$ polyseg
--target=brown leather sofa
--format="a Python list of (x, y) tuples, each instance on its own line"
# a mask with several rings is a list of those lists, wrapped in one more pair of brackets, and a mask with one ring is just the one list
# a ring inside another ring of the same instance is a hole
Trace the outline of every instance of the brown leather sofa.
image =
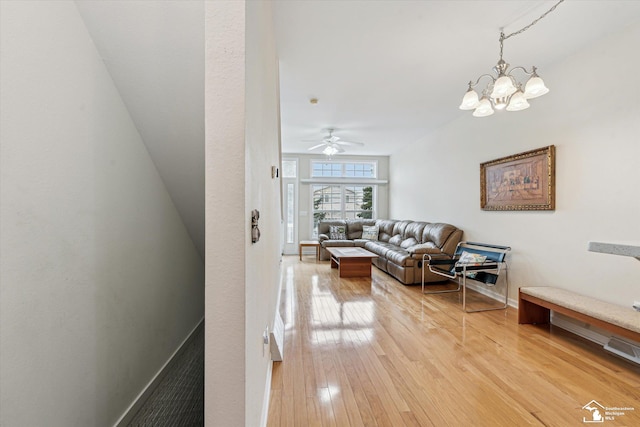
[[(410, 284), (421, 283), (422, 265), (423, 254), (439, 257), (451, 258), (458, 244), (462, 238), (463, 231), (452, 225), (443, 223), (433, 223), (409, 220), (363, 219), (355, 220), (322, 220), (318, 225), (318, 235), (320, 243), (320, 260), (326, 260), (331, 259), (326, 247), (362, 247), (379, 256), (371, 261), (375, 266), (391, 275), (404, 284)], [(362, 239), (363, 225), (378, 226), (378, 240), (372, 240)], [(330, 226), (344, 226), (346, 230), (346, 239), (330, 239)], [(425, 272), (425, 282), (442, 282), (445, 277), (431, 273), (426, 267)]]

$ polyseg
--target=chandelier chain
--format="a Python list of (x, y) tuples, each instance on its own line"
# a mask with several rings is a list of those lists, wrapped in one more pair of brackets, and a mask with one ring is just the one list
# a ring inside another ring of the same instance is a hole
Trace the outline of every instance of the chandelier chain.
[(556, 4), (538, 18), (528, 25), (517, 31), (510, 34), (506, 36), (501, 32), (500, 38), (501, 46), (501, 57), (502, 55), (502, 42), (507, 39), (513, 36), (518, 35), (522, 33), (539, 22), (542, 19), (555, 10), (559, 4), (565, 0), (559, 0)]

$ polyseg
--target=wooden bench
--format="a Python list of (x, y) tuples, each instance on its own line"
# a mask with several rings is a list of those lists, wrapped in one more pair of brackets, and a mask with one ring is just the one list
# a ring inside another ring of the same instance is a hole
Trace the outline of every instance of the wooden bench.
[(550, 310), (576, 319), (610, 332), (616, 335), (640, 342), (640, 313), (633, 309), (605, 302), (566, 290), (552, 287), (520, 287), (519, 291), (518, 324), (542, 324), (550, 322)]

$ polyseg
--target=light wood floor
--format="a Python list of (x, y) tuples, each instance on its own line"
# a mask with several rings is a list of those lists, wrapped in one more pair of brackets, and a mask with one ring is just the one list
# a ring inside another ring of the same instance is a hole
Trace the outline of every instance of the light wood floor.
[(517, 325), (517, 311), (513, 309), (466, 314), (461, 311), (458, 294), (422, 295), (419, 286), (404, 286), (374, 267), (372, 279), (340, 279), (329, 263), (289, 256), (283, 260), (283, 288), (281, 311), (286, 327), (284, 361), (274, 363), (268, 426), (524, 426), (581, 426), (585, 417), (589, 421), (592, 413), (582, 407), (594, 400), (605, 407), (634, 407), (604, 421), (604, 426), (640, 426), (640, 368), (606, 353), (600, 347), (553, 326)]

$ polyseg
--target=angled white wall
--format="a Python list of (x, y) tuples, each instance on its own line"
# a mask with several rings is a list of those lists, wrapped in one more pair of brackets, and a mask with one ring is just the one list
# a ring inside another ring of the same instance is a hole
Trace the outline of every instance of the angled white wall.
[(0, 204), (1, 265), (0, 292), (0, 426), (112, 426), (203, 316), (204, 279), (202, 262), (113, 83), (96, 50), (73, 1), (39, 2), (1, 1), (0, 117), (1, 157)]
[[(531, 109), (519, 112), (502, 112), (486, 118), (473, 118), (469, 112), (461, 112), (460, 118), (424, 138), (391, 158), (391, 216), (445, 221), (464, 229), (465, 239), (513, 246), (510, 268), (511, 296), (516, 296), (518, 286), (558, 286), (610, 302), (630, 307), (634, 300), (640, 300), (640, 263), (632, 258), (587, 252), (588, 241), (637, 240), (640, 236), (640, 200), (637, 185), (640, 180), (640, 144), (637, 139), (640, 132), (640, 87), (612, 70), (636, 70), (640, 65), (640, 57), (635, 54), (640, 36), (640, 25), (634, 25), (568, 58), (554, 67), (540, 71), (550, 89), (549, 95), (531, 100)], [(490, 212), (480, 210), (479, 163), (552, 144), (556, 146), (557, 204), (554, 212)], [(422, 197), (416, 197), (416, 183), (421, 183)], [(450, 108), (457, 108), (458, 99), (452, 99)]]
[[(274, 44), (271, 2), (207, 2), (205, 27), (206, 51), (205, 131), (206, 137), (206, 296), (205, 417), (207, 426), (259, 426), (265, 421), (271, 363), (268, 345), (263, 345), (262, 336), (267, 326), (272, 329), (279, 287), (281, 219), (280, 196), (280, 180), (271, 178), (271, 167), (279, 164), (278, 70)], [(259, 226), (262, 235), (257, 243), (251, 243), (251, 212), (254, 208), (260, 211)]]

